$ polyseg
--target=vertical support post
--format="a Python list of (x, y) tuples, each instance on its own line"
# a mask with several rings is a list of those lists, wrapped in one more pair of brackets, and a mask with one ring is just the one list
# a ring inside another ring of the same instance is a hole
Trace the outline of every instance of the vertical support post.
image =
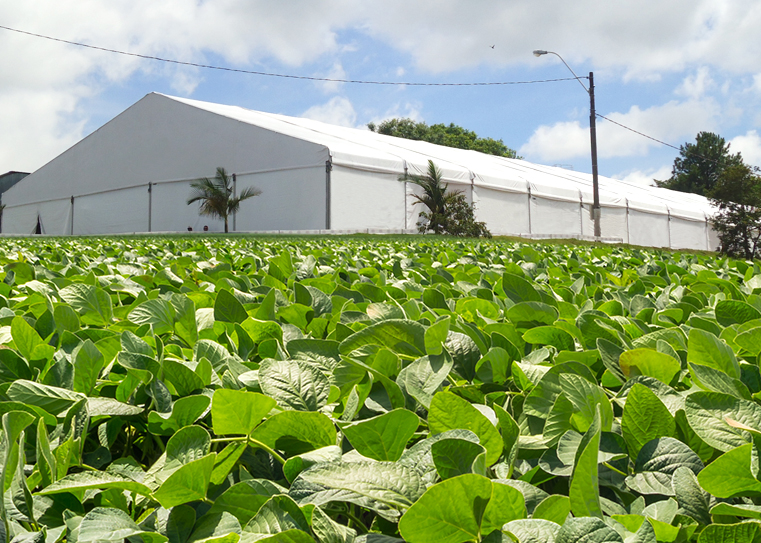
[(593, 208), (594, 234), (595, 238), (601, 238), (601, 232), (600, 219), (601, 213), (600, 209), (598, 176), (597, 153), (596, 119), (593, 72), (589, 72), (590, 119), (590, 130), (591, 152), (593, 183), (593, 195), (594, 199)]
[(71, 204), (71, 214), (70, 231), (70, 235), (74, 236), (74, 205), (75, 199), (73, 195), (72, 195), (70, 200)]
[(672, 248), (671, 233), (671, 215), (670, 210), (667, 205), (668, 221), (667, 227), (668, 237), (668, 246), (670, 250)]
[(408, 194), (408, 181), (407, 183), (408, 169), (406, 161), (403, 161), (404, 173), (404, 227), (406, 231), (408, 228), (408, 205), (407, 200)]
[(148, 232), (152, 232), (152, 184), (150, 181), (148, 184)]
[(325, 226), (326, 230), (331, 230), (331, 180), (332, 162), (330, 159), (326, 161), (326, 174), (325, 183), (326, 189), (325, 212)]
[(532, 228), (531, 207), (531, 201), (532, 197), (530, 185), (527, 181), (528, 205), (528, 215), (529, 235), (533, 234), (532, 233)]
[(583, 239), (584, 232), (583, 223), (583, 196), (581, 190), (579, 190), (579, 194), (580, 206), (579, 211), (580, 231), (580, 235)]
[(630, 236), (629, 217), (630, 213), (629, 206), (629, 202), (627, 197), (626, 199), (626, 228), (627, 244), (630, 244)]
[[(232, 175), (233, 183), (233, 198), (237, 198), (237, 176), (234, 172)], [(232, 228), (234, 232), (236, 231), (237, 221), (237, 211), (236, 209), (233, 213), (233, 223)]]

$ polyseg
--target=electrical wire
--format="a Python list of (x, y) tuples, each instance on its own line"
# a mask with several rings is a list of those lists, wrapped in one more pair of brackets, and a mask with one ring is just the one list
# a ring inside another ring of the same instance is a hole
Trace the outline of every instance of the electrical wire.
[(190, 62), (107, 48), (63, 39), (22, 30), (0, 25), (0, 29), (75, 46), (122, 55), (185, 66), (262, 76), (325, 82), (373, 85), (429, 86), (449, 87), (470, 86), (494, 86), (517, 85), (568, 81), (577, 79), (572, 77), (540, 80), (489, 82), (458, 82), (454, 83), (426, 82), (379, 81), (331, 78), (264, 72)]
[[(560, 78), (540, 80), (489, 82), (458, 82), (452, 83), (430, 82), (401, 82), (346, 79), (317, 77), (256, 71), (184, 61), (107, 48), (63, 39), (0, 25), (0, 29), (21, 34), (84, 48), (127, 56), (185, 66), (253, 75), (301, 80), (340, 83), (375, 85), (428, 86), (448, 87), (469, 86), (500, 86), (560, 82), (580, 79), (578, 77)], [(595, 115), (600, 118), (648, 139), (681, 152), (686, 150), (650, 136), (600, 114)], [(701, 155), (691, 151), (687, 151), (692, 155), (701, 159), (720, 164), (717, 160)]]

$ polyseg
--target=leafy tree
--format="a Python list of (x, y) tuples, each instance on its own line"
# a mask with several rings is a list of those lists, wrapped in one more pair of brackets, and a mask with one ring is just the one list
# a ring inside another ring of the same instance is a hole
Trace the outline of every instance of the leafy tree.
[(447, 186), (442, 180), (442, 173), (430, 159), (426, 176), (407, 175), (399, 177), (400, 181), (408, 181), (421, 187), (423, 195), (413, 195), (417, 202), (421, 203), (427, 207), (428, 211), (421, 211), (418, 226), (419, 233), (431, 231), (435, 234), (445, 234), (463, 237), (486, 237), (490, 239), (491, 235), (484, 222), (475, 221), (474, 206), (468, 203), (461, 191), (448, 191)]
[(195, 191), (186, 203), (189, 205), (197, 201), (201, 202), (199, 212), (200, 214), (223, 219), (224, 223), (225, 233), (228, 233), (228, 217), (238, 211), (242, 201), (260, 195), (261, 191), (253, 187), (246, 188), (238, 196), (233, 196), (233, 188), (232, 177), (228, 175), (223, 167), (217, 167), (215, 178), (200, 178), (191, 183), (191, 188)]
[(712, 218), (711, 222), (721, 241), (720, 252), (740, 258), (751, 259), (759, 256), (759, 242), (761, 238), (761, 178), (758, 174), (758, 170), (741, 163), (727, 168), (721, 173), (709, 195), (711, 202), (719, 208), (719, 213)]
[(495, 140), (491, 138), (481, 138), (474, 132), (454, 124), (436, 124), (429, 126), (424, 122), (417, 122), (408, 118), (394, 118), (383, 121), (378, 126), (371, 122), (367, 125), (370, 130), (378, 133), (407, 139), (423, 141), (450, 147), (478, 151), (483, 153), (512, 158), (521, 158), (514, 150), (507, 147), (502, 140)]
[(725, 139), (716, 134), (709, 132), (698, 132), (695, 143), (686, 143), (680, 147), (680, 155), (675, 159), (671, 177), (664, 181), (654, 180), (657, 186), (677, 191), (694, 193), (706, 196), (711, 191), (722, 172), (727, 168), (742, 164), (741, 154), (731, 154), (729, 150), (730, 144), (726, 143)]

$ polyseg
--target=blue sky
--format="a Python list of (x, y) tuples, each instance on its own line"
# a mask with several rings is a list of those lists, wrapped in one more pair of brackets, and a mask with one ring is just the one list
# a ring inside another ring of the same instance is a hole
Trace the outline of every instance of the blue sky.
[[(93, 45), (192, 62), (268, 72), (345, 79), (435, 82), (527, 81), (571, 76), (555, 56), (533, 57), (532, 49), (558, 51), (580, 76), (595, 72), (597, 112), (675, 146), (691, 141), (701, 129), (721, 133), (752, 164), (761, 166), (761, 59), (757, 29), (761, 27), (760, 0), (618, 0), (530, 0), (162, 0), (29, 0), (0, 4), (0, 25)], [(358, 127), (392, 117), (410, 117), (430, 124), (455, 122), (482, 135), (500, 139), (531, 161), (590, 171), (587, 93), (575, 81), (482, 87), (418, 87), (319, 83), (184, 67), (69, 46), (0, 29), (0, 172), (12, 170), (33, 171), (152, 91)], [(643, 182), (668, 176), (676, 151), (598, 119), (600, 174)]]

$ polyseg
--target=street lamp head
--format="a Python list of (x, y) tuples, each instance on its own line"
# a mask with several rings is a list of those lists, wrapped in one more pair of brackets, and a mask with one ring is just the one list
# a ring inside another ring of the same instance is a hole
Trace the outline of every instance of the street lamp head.
[(542, 50), (534, 50), (533, 52), (534, 56), (538, 57), (548, 54), (548, 51)]

